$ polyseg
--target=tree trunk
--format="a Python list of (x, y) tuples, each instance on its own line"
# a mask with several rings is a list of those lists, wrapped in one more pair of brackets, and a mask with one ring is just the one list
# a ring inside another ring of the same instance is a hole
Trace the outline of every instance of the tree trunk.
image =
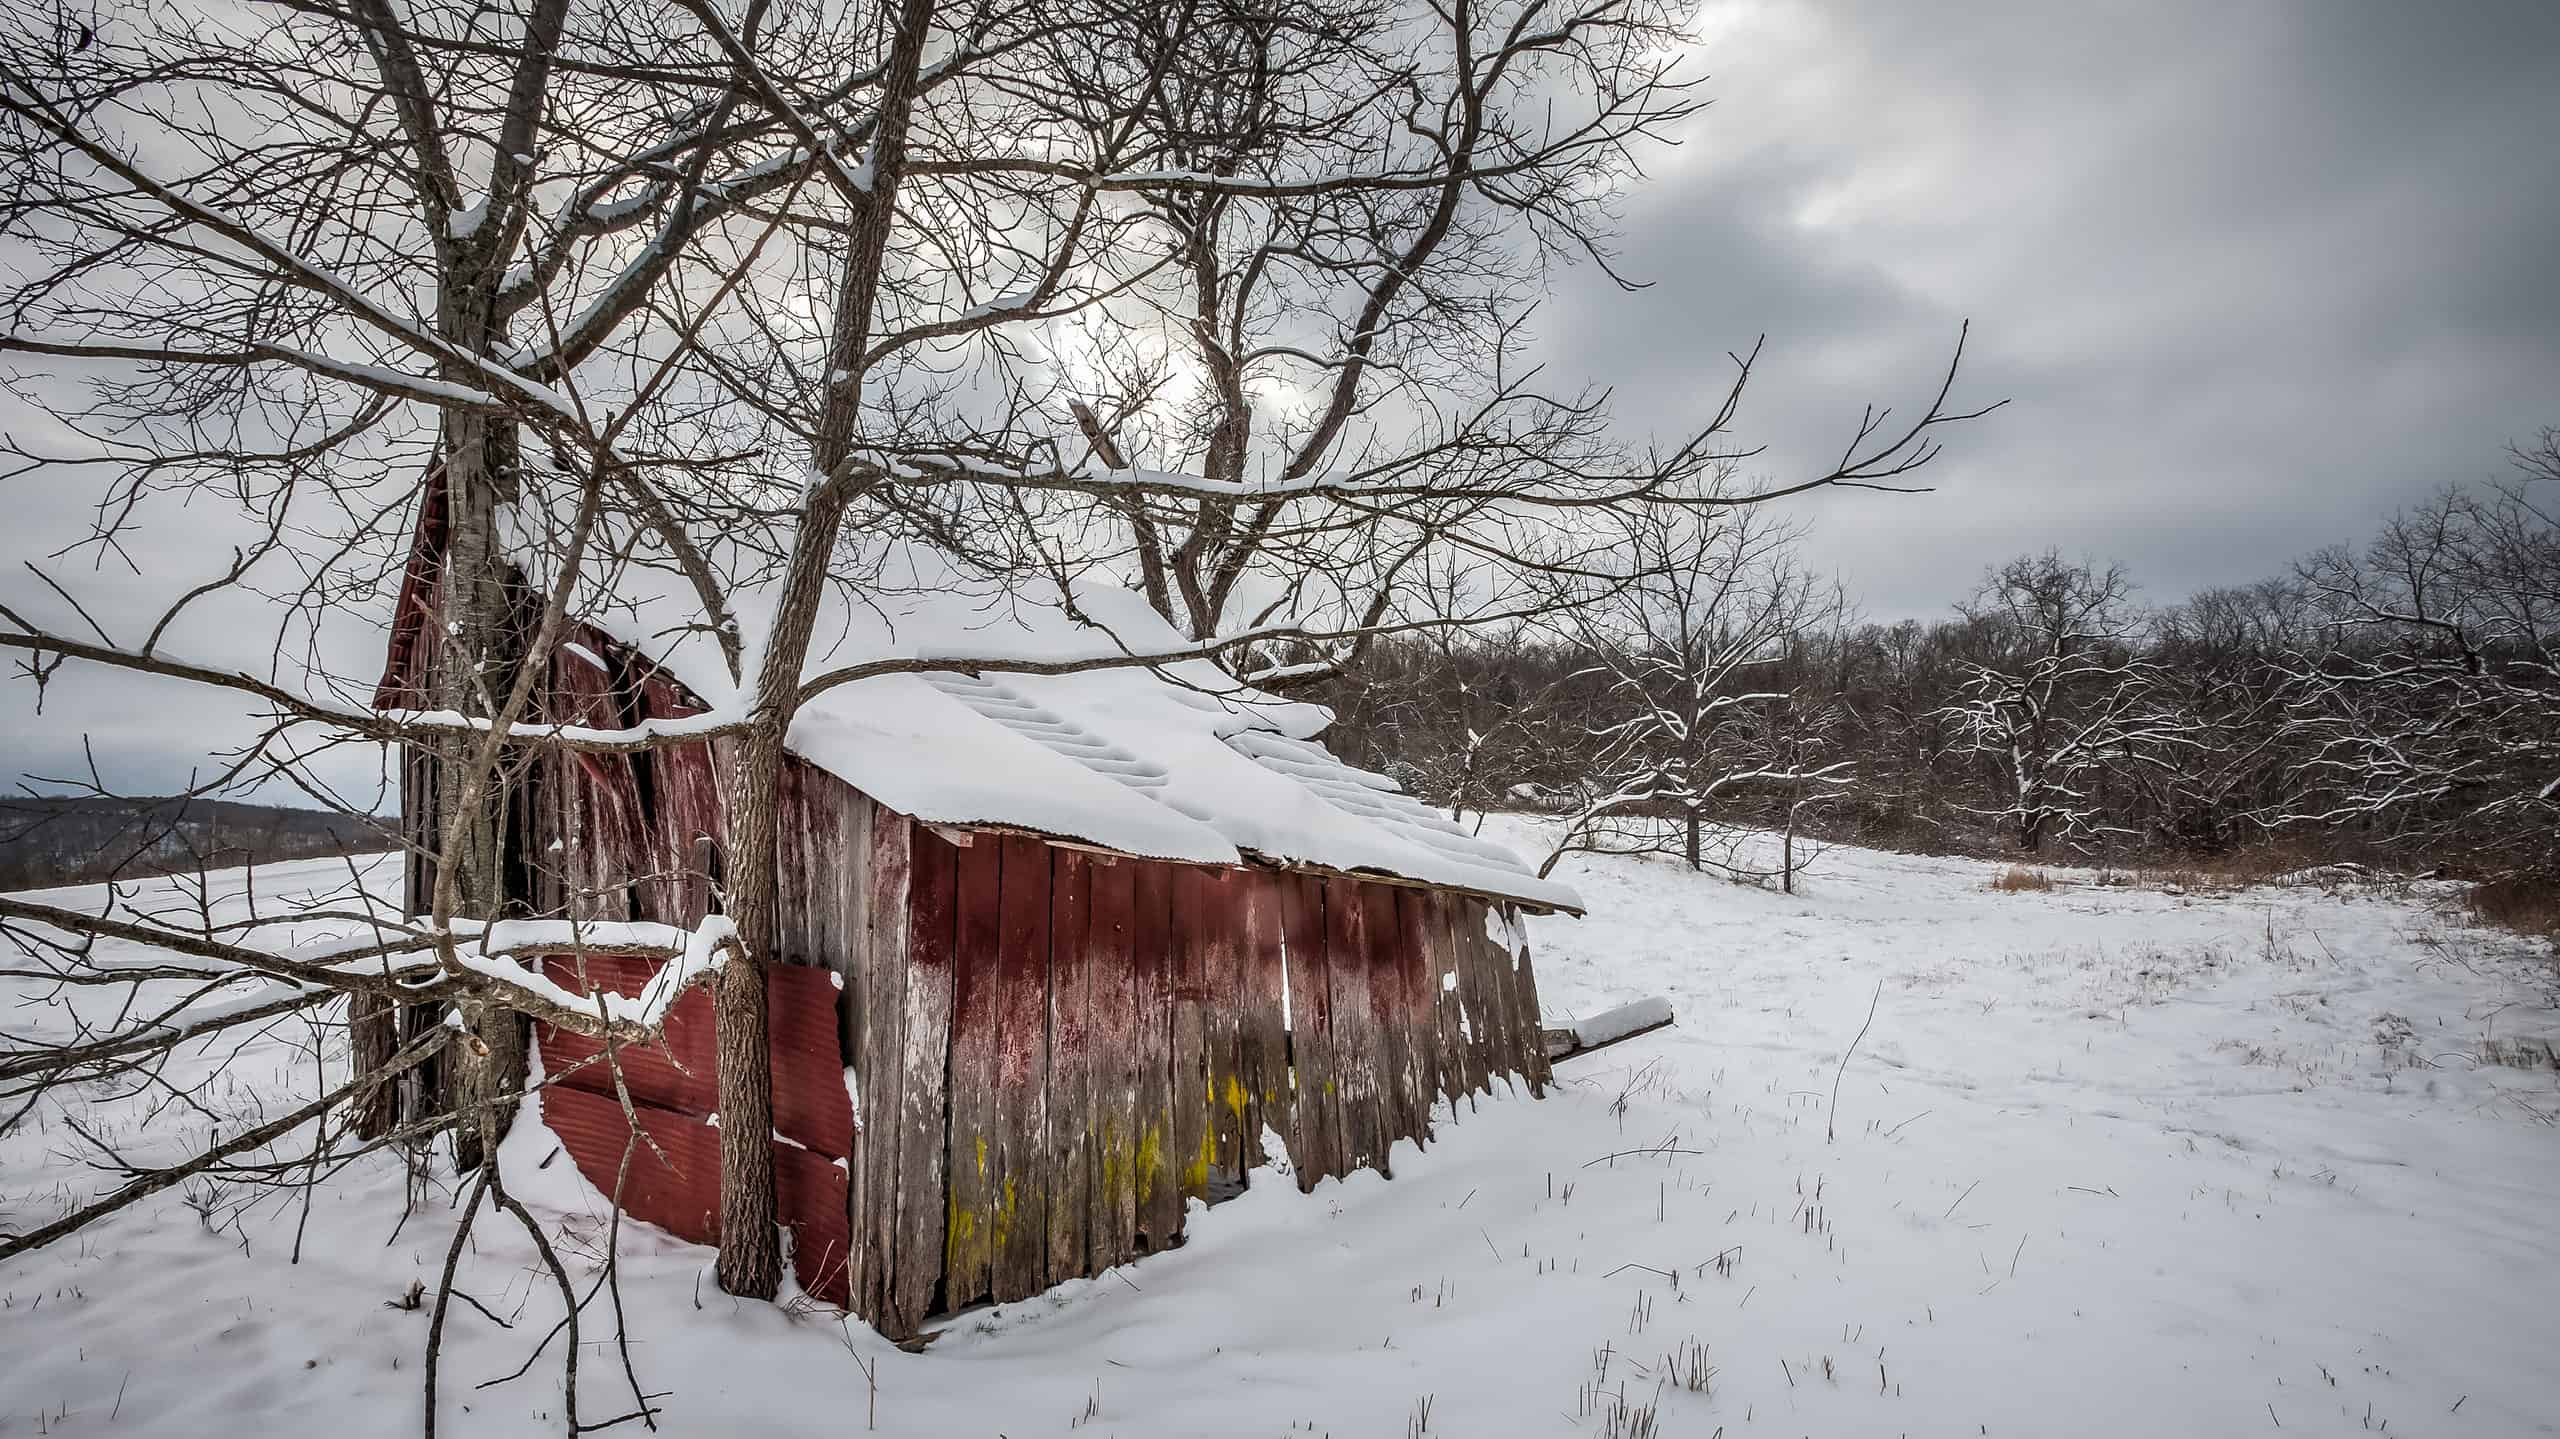
[(1702, 824), (1700, 812), (1693, 808), (1687, 811), (1685, 817), (1685, 856), (1688, 867), (1693, 871), (1702, 870)]
[(1793, 895), (1794, 853), (1794, 842), (1799, 804), (1791, 803), (1788, 809), (1785, 827), (1782, 839), (1782, 892)]
[(867, 202), (855, 210), (825, 365), (829, 381), (818, 419), (815, 467), (829, 479), (813, 488), (801, 516), (752, 693), (756, 695), (724, 813), (728, 845), (728, 910), (745, 953), (731, 957), (714, 988), (722, 1166), (719, 1284), (732, 1295), (769, 1299), (779, 1287), (780, 1262), (771, 1145), (771, 1071), (762, 965), (775, 962), (778, 933), (778, 809), (786, 731), (798, 704), (803, 662), (855, 484), (838, 470), (859, 446), (863, 365), (905, 162), (908, 132), (933, 11), (932, 0), (903, 0), (881, 90)]
[(762, 713), (742, 743), (725, 822), (729, 839), (727, 912), (737, 926), (745, 956), (732, 956), (714, 986), (716, 1060), (722, 1199), (717, 1279), (724, 1292), (745, 1297), (771, 1298), (781, 1277), (772, 1151), (773, 1109), (767, 1003), (762, 967), (774, 956), (778, 927), (778, 809), (784, 717), (778, 712)]
[[(448, 522), (443, 615), (447, 627), (438, 679), (442, 703), (461, 714), (490, 716), (513, 683), (520, 663), (514, 568), (502, 550), (497, 527), (497, 509), (513, 498), (515, 448), (512, 430), (477, 411), (457, 409), (446, 417), (445, 478)], [(436, 765), (438, 819), (464, 814), (458, 841), (438, 857), (439, 869), (453, 873), (459, 894), (457, 917), (498, 920), (519, 895), (510, 894), (510, 795), (503, 763), (476, 782), (450, 755)], [(497, 1106), (494, 1132), (503, 1138), (512, 1121), (527, 1055), (526, 1021), (511, 1009), (467, 1005), (462, 1014), (464, 1030), (446, 1057), (452, 1105), (467, 1113), (482, 1105)], [(454, 1163), (465, 1173), (484, 1161), (481, 1125), (469, 1121), (454, 1131)]]

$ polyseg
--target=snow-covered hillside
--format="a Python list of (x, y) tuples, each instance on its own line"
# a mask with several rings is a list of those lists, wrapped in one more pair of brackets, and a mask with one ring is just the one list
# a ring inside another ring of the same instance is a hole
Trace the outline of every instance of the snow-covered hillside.
[[(2560, 1432), (2548, 1313), (2560, 1283), (2560, 1073), (2483, 1060), (2560, 1039), (2548, 959), (2431, 908), (2447, 896), (2294, 885), (2215, 895), (2098, 887), (2069, 872), (2053, 892), (1994, 892), (1992, 865), (1837, 850), (1788, 898), (1633, 860), (1568, 865), (1594, 916), (1532, 925), (1549, 1014), (1587, 1013), (1649, 993), (1671, 998), (1679, 1025), (1560, 1066), (1558, 1093), (1463, 1111), (1430, 1149), (1307, 1196), (1273, 1181), (1195, 1221), (1188, 1248), (1026, 1303), (964, 1316), (924, 1355), (905, 1355), (825, 1312), (729, 1302), (708, 1282), (709, 1252), (625, 1230), (625, 1291), (638, 1373), (677, 1433), (880, 1434), (1371, 1435), (1631, 1434), (1649, 1405), (1662, 1435), (2516, 1435)], [(425, 1315), (387, 1304), (434, 1275), (452, 1231), (443, 1201), (399, 1226), (401, 1176), (388, 1162), (355, 1169), (315, 1198), (234, 1215), (219, 1192), (165, 1195), (57, 1247), (0, 1267), (0, 1433), (416, 1433)], [(505, 1385), (559, 1311), (520, 1231), (484, 1224), (458, 1283), (512, 1329), (457, 1306), (445, 1356), (445, 1423), (472, 1435), (562, 1432), (557, 1349)], [(316, 1079), (281, 1043), (189, 1103), (165, 1093), (42, 1111), (0, 1142), (0, 1228), (23, 1229), (104, 1180), (71, 1160), (66, 1118), (117, 1144), (273, 1111)], [(593, 1252), (595, 1207), (534, 1121), (508, 1141), (511, 1182), (566, 1228), (573, 1264)], [(629, 1408), (602, 1302), (587, 1317), (580, 1394), (589, 1420)], [(261, 896), (345, 875), (319, 864), (259, 874)], [(47, 1027), (51, 1010), (0, 1009), (11, 1042)]]

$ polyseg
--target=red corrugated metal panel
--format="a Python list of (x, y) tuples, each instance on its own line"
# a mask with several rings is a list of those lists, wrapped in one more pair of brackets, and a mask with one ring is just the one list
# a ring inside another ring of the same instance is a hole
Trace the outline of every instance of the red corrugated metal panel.
[(804, 1292), (839, 1307), (849, 1303), (846, 1264), (849, 1240), (849, 1184), (847, 1170), (839, 1161), (779, 1143), (774, 1148), (777, 1214), (792, 1233), (794, 1273)]
[[(622, 1209), (629, 1216), (696, 1244), (717, 1245), (719, 1224), (719, 1136), (716, 1128), (698, 1117), (637, 1103), (632, 1108), (650, 1142), (631, 1147), (629, 1169), (620, 1186)], [(795, 1272), (804, 1290), (833, 1304), (847, 1301), (844, 1268), (848, 1230), (847, 1175), (832, 1159), (789, 1145), (774, 1145), (778, 1215), (792, 1231)], [(543, 1091), (544, 1118), (585, 1177), (601, 1194), (613, 1195), (629, 1132), (616, 1100), (563, 1084)]]
[[(657, 1150), (645, 1143), (633, 1147), (620, 1197), (624, 1213), (691, 1242), (717, 1244), (720, 1164), (717, 1131), (696, 1117), (635, 1104), (642, 1128)], [(610, 1198), (630, 1133), (616, 1101), (569, 1086), (554, 1086), (543, 1091), (544, 1118), (589, 1182)]]
[[(850, 1155), (853, 1119), (843, 1079), (833, 973), (799, 966), (766, 970), (775, 1129), (797, 1143), (833, 1158)], [(634, 1099), (700, 1117), (717, 1108), (714, 1018), (709, 992), (698, 988), (680, 1000), (667, 1021), (664, 1047), (625, 1048), (618, 1057)], [(544, 1026), (541, 1037), (548, 1072), (567, 1075), (563, 1083), (603, 1095), (612, 1094), (611, 1078), (600, 1060), (571, 1072), (569, 1066), (601, 1054), (599, 1042)], [(589, 979), (617, 993), (635, 995), (657, 967), (654, 961), (590, 955), (586, 962)], [(580, 988), (574, 961), (563, 955), (544, 959), (545, 972), (559, 984)]]
[[(681, 999), (670, 1014), (662, 1046), (624, 1047), (616, 1056), (633, 1098), (665, 1109), (696, 1116), (711, 1114), (717, 1104), (712, 1002), (708, 992), (698, 988)], [(561, 1083), (608, 1097), (613, 1093), (611, 1074), (601, 1060), (601, 1042), (544, 1025), (539, 1031), (546, 1072), (562, 1078)], [(658, 968), (655, 960), (597, 955), (586, 956), (584, 982), (573, 957), (556, 955), (543, 958), (543, 970), (552, 981), (578, 992), (596, 986), (622, 995), (636, 995)]]
[[(768, 1028), (773, 1076), (773, 1111), (776, 1131), (810, 1149), (832, 1158), (851, 1155), (854, 1120), (845, 1084), (839, 1033), (839, 996), (833, 971), (797, 966), (767, 968)], [(707, 1031), (710, 1015), (707, 1005), (701, 1013)]]

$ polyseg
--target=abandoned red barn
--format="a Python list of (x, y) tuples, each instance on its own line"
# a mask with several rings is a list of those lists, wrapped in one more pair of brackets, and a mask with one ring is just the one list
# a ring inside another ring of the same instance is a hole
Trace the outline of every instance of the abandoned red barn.
[[(780, 963), (768, 967), (777, 1196), (800, 1286), (897, 1335), (979, 1300), (1011, 1301), (1179, 1242), (1187, 1203), (1241, 1187), (1279, 1135), (1299, 1186), (1388, 1162), (1395, 1141), (1427, 1139), (1435, 1108), (1512, 1076), (1536, 1093), (1548, 1078), (1534, 980), (1519, 913), (1577, 908), (1573, 893), (1313, 742), (1326, 712), (1248, 691), (1203, 661), (1037, 676), (1005, 672), (1000, 659), (953, 671), (879, 676), (825, 691), (793, 723), (782, 800)], [(526, 916), (695, 926), (714, 906), (729, 742), (715, 739), (615, 754), (546, 749), (533, 756), (510, 819), (510, 881)], [(572, 631), (541, 663), (539, 723), (612, 728), (709, 712), (735, 691), (700, 614), (637, 545), (584, 592)], [(868, 653), (1057, 655), (1096, 639), (1146, 654), (1179, 642), (1134, 594), (1080, 586), (1073, 610), (935, 574), (890, 607), (844, 605), (813, 671)], [(699, 989), (675, 1007), (659, 1052), (626, 1054), (620, 1067), (646, 1137), (620, 1190), (627, 1213), (692, 1241), (716, 1243), (719, 1208), (710, 1001)], [(630, 1130), (591, 1040), (539, 1032), (543, 1119), (599, 1191), (612, 1192)], [(441, 635), (442, 505), (432, 492), (420, 521), (376, 704), (386, 712), (427, 708)], [(543, 961), (558, 981), (637, 992), (652, 963), (565, 952)], [(411, 752), (403, 808), (413, 836), (432, 835), (432, 757)], [(431, 861), (412, 860), (409, 902), (423, 909)], [(543, 540), (518, 536), (519, 558), (537, 568)]]

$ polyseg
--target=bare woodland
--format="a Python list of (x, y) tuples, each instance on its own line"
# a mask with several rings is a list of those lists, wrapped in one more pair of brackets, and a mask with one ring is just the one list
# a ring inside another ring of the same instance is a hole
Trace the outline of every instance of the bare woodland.
[[(2087, 862), (2301, 864), (2335, 860), (2540, 887), (2553, 875), (2560, 783), (2560, 714), (2552, 648), (2560, 582), (2560, 534), (2551, 505), (2560, 474), (2560, 430), (2515, 449), (2507, 480), (2447, 491), (2397, 516), (2366, 544), (2317, 550), (2266, 581), (2149, 605), (2121, 567), (2046, 552), (1999, 565), (1941, 621), (1856, 624), (1744, 538), (1765, 515), (1717, 516), (1717, 547), (1691, 551), (1718, 589), (1698, 589), (1693, 567), (1653, 567), (1628, 593), (1496, 640), (1384, 643), (1332, 689), (1346, 746), (1455, 811), (1521, 805), (1575, 817), (1577, 843), (1711, 863), (1732, 845), (1697, 839), (1698, 815), (1724, 836), (1810, 819), (1819, 833), (1893, 847)], [(1681, 593), (1666, 631), (1633, 596)], [(1722, 867), (1755, 880), (1765, 863), (1726, 859)]]
[[(716, 924), (581, 939), (584, 950), (652, 954), (716, 997), (722, 1125), (722, 1287), (766, 1298), (778, 1285), (761, 958), (773, 947), (782, 736), (809, 696), (877, 674), (1026, 664), (962, 649), (811, 672), (820, 602), (894, 593), (907, 551), (1024, 587), (1105, 575), (1136, 587), (1189, 641), (1161, 655), (1105, 646), (1037, 661), (1051, 671), (1205, 656), (1272, 690), (1348, 684), (1392, 666), (1487, 665), (1554, 632), (1609, 656), (1623, 685), (1687, 688), (1595, 741), (1619, 808), (1665, 801), (1701, 818), (1735, 787), (1725, 756), (1808, 802), (1847, 774), (1833, 718), (1774, 682), (1764, 659), (1837, 609), (1794, 570), (1754, 507), (1823, 487), (1910, 488), (1959, 406), (1954, 359), (1910, 412), (1865, 411), (1826, 472), (1741, 483), (1736, 425), (1755, 350), (1685, 435), (1629, 437), (1611, 423), (1603, 376), (1560, 382), (1521, 361), (1538, 275), (1558, 264), (1609, 266), (1614, 202), (1704, 98), (1674, 47), (1678, 8), (1646, 4), (794, 4), (302, 0), (236, 8), (14, 5), (0, 43), (0, 232), (9, 248), (0, 349), (19, 395), (53, 423), (7, 440), (7, 482), (77, 492), (96, 518), (79, 552), (7, 582), (0, 631), (24, 681), (50, 691), (122, 670), (264, 718), (255, 742), (208, 755), (195, 793), (287, 792), (352, 815), (432, 800), (411, 863), (430, 883), (398, 912), (345, 892), (371, 938), (321, 954), (260, 943), (307, 908), (247, 919), (0, 901), (16, 970), (107, 1002), (76, 1040), (0, 1051), (0, 1124), (70, 1083), (145, 1090), (180, 1047), (256, 1035), (308, 1044), (328, 1083), (307, 1105), (166, 1165), (95, 1151), (120, 1182), (41, 1227), (0, 1239), (6, 1259), (196, 1176), (289, 1192), (385, 1150), (410, 1164), (417, 1203), (457, 1198), (460, 1220), (428, 1333), (426, 1426), (434, 1429), (437, 1339), (474, 1222), (542, 1227), (487, 1161), (524, 1083), (528, 1018), (621, 1046), (650, 1040), (675, 990), (623, 1007), (535, 982), (492, 925), (533, 918), (539, 856), (509, 849), (511, 797), (545, 757), (714, 742), (728, 767)], [(679, 587), (696, 601), (740, 698), (682, 726), (530, 724), (544, 665), (580, 605), (635, 581)], [(369, 684), (410, 531), (433, 494), (446, 529), (442, 658), (428, 703), (379, 710)], [(254, 656), (190, 644), (199, 608), (252, 601), (265, 626)], [(617, 1312), (553, 1260), (574, 1380), (580, 1315)], [(388, 756), (370, 793), (333, 789), (316, 763), (354, 749)], [(1463, 809), (1522, 779), (1490, 751), (1448, 798)], [(218, 510), (225, 542), (171, 551), (153, 527)], [(148, 623), (101, 623), (107, 587), (153, 599)], [(103, 962), (101, 940), (156, 945), (165, 964)], [(632, 1411), (598, 1423), (653, 1416), (626, 1349)]]

